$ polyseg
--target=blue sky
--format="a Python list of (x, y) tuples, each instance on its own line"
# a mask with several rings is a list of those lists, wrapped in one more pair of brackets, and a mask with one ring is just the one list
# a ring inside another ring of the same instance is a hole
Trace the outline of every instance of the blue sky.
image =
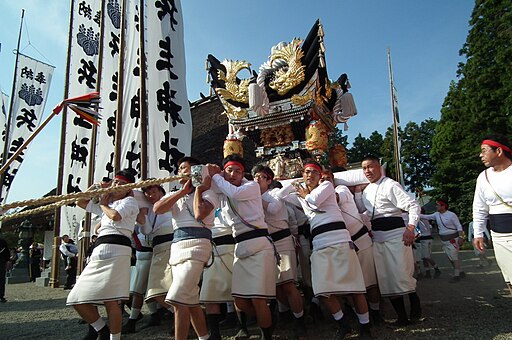
[[(391, 122), (390, 92), (387, 62), (387, 48), (391, 49), (394, 82), (397, 89), (402, 124), (411, 121), (420, 122), (428, 118), (439, 119), (441, 107), (451, 81), (456, 79), (457, 64), (462, 60), (457, 53), (467, 38), (470, 16), (475, 2), (467, 0), (433, 0), (429, 1), (409, 0), (337, 0), (297, 1), (183, 0), (182, 5), (185, 28), (188, 96), (191, 102), (199, 98), (199, 93), (209, 94), (209, 87), (206, 83), (205, 60), (209, 53), (220, 59), (236, 59), (249, 61), (255, 71), (267, 58), (271, 47), (281, 41), (290, 41), (295, 37), (304, 38), (318, 17), (324, 25), (327, 69), (331, 79), (336, 79), (342, 73), (348, 73), (359, 114), (349, 121), (349, 143), (359, 133), (366, 137), (376, 130), (383, 134)], [(21, 9), (25, 8), (25, 21), (20, 51), (24, 53), (56, 66), (44, 117), (48, 116), (52, 108), (63, 99), (70, 1), (60, 0), (0, 0), (0, 41), (2, 48), (0, 55), (0, 85), (3, 91), (10, 95), (14, 68), (14, 57), (20, 21)], [(25, 160), (14, 181), (7, 202), (40, 197), (56, 186), (60, 132), (60, 118), (55, 118), (35, 139), (26, 154)]]

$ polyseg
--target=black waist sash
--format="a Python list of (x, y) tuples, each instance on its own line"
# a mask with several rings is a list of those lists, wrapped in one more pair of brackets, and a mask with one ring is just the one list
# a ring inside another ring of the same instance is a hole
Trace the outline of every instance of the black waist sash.
[(276, 242), (285, 238), (289, 236), (291, 236), (291, 231), (288, 229), (284, 229), (277, 232), (270, 234), (270, 236), (274, 242)]
[(439, 235), (441, 240), (444, 241), (449, 241), (458, 237), (459, 237), (458, 231), (453, 233), (445, 235)]
[(365, 226), (363, 226), (359, 231), (352, 236), (351, 235), (351, 240), (354, 242), (358, 239), (366, 234), (368, 234), (369, 229)]
[(129, 238), (123, 235), (113, 234), (111, 235), (105, 235), (97, 238), (97, 239), (94, 244), (94, 248), (100, 245), (101, 244), (112, 244), (121, 245), (129, 247), (131, 247), (131, 242)]
[(298, 227), (298, 233), (299, 235), (303, 235), (306, 239), (309, 239), (311, 235), (310, 226), (309, 222), (304, 224)]
[(142, 247), (135, 249), (139, 252), (153, 252), (153, 248), (152, 247), (140, 246)]
[(512, 233), (512, 214), (490, 214), (489, 217), (491, 229), (493, 232), (500, 233)]
[(261, 237), (265, 237), (269, 236), (268, 229), (255, 229), (250, 231), (249, 231), (234, 237), (236, 243), (239, 243), (243, 241), (255, 238)]
[(232, 235), (228, 234), (228, 235), (221, 236), (213, 238), (213, 243), (217, 246), (224, 245), (235, 244), (235, 239)]
[(152, 243), (153, 247), (154, 247), (160, 244), (174, 240), (173, 239), (173, 233), (169, 233), (171, 234), (159, 235), (154, 237), (152, 241)]
[(429, 240), (434, 238), (430, 235), (428, 236), (421, 236), (416, 239), (420, 241), (423, 240)]
[(311, 232), (311, 238), (313, 239), (317, 236), (324, 233), (331, 231), (337, 230), (341, 230), (346, 229), (345, 223), (340, 221), (338, 222), (334, 222), (325, 224), (314, 228)]
[(179, 228), (174, 231), (173, 242), (176, 242), (184, 240), (197, 239), (203, 238), (207, 239), (211, 241), (212, 239), (212, 233), (210, 229), (202, 227), (182, 227), (184, 228)]
[(388, 231), (396, 229), (405, 227), (405, 223), (403, 219), (400, 217), (380, 217), (382, 218), (378, 218), (371, 220), (372, 231)]

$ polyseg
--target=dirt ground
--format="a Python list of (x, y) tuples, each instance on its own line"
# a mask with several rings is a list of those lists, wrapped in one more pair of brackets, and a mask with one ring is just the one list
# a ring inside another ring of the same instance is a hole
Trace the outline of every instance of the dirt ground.
[[(469, 250), (461, 251), (462, 267), (467, 277), (457, 283), (449, 283), (452, 270), (446, 257), (440, 248), (439, 243), (435, 241), (433, 257), (442, 271), (441, 277), (434, 279), (423, 279), (418, 282), (417, 290), (421, 300), (425, 320), (403, 328), (392, 329), (385, 325), (372, 328), (374, 338), (382, 339), (512, 339), (512, 298), (509, 294), (496, 262), (483, 268), (478, 268), (478, 261), (473, 252)], [(87, 326), (79, 323), (79, 318), (72, 308), (64, 306), (68, 290), (39, 287), (32, 283), (6, 285), (7, 303), (0, 304), (0, 339), (81, 339), (87, 331)], [(146, 329), (133, 334), (123, 335), (123, 339), (171, 339), (171, 326), (169, 320), (163, 325)], [(334, 336), (336, 325), (326, 317), (327, 320), (317, 324), (307, 324), (309, 339), (329, 339)], [(274, 333), (274, 339), (291, 339), (291, 326), (279, 324)], [(395, 315), (388, 300), (383, 300), (381, 308), (387, 321), (391, 321)], [(225, 332), (225, 339), (233, 339), (236, 330)], [(251, 328), (252, 339), (259, 339), (257, 328)], [(142, 325), (150, 318), (146, 316), (137, 325)], [(346, 338), (357, 339), (357, 332)], [(487, 255), (494, 260), (492, 249)], [(144, 306), (143, 313), (148, 314)]]

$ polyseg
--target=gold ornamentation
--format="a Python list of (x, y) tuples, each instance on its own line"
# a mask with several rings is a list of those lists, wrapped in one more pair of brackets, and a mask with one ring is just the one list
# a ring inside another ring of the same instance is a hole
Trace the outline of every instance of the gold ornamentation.
[(290, 125), (286, 125), (284, 126), (280, 126), (272, 128), (268, 128), (261, 131), (260, 140), (264, 147), (268, 148), (272, 148), (272, 147), (289, 145), (294, 139), (294, 135), (292, 129)]
[(242, 119), (247, 117), (248, 113), (247, 109), (236, 106), (231, 104), (225, 100), (221, 96), (220, 98), (221, 102), (224, 107), (225, 111), (224, 112), (228, 118), (229, 120), (236, 119)]
[(291, 102), (295, 105), (302, 106), (306, 105), (309, 101), (313, 100), (313, 94), (311, 91), (302, 96), (298, 95), (294, 95), (290, 98)]
[(243, 79), (238, 82), (237, 75), (241, 70), (246, 69), (250, 71), (250, 63), (243, 61), (224, 60), (222, 63), (226, 68), (226, 72), (220, 69), (218, 71), (218, 78), (225, 82), (225, 88), (217, 88), (216, 90), (218, 95), (222, 96), (226, 100), (230, 100), (247, 104), (249, 101), (248, 91), (249, 79)]
[(232, 154), (237, 154), (243, 157), (243, 146), (241, 141), (237, 139), (227, 139), (224, 141), (223, 148), (223, 154), (224, 158)]
[(291, 89), (300, 84), (305, 78), (305, 66), (302, 65), (301, 60), (304, 54), (300, 47), (302, 40), (295, 38), (290, 44), (272, 53), (270, 57), (270, 62), (271, 66), (274, 61), (279, 59), (283, 60), (287, 63), (287, 67), (280, 67), (274, 74), (274, 79), (268, 84), (271, 88), (277, 91), (279, 95), (284, 95)]
[(328, 131), (326, 125), (319, 121), (312, 121), (306, 129), (306, 147), (308, 151), (313, 151), (322, 152), (326, 150), (328, 146)]
[(329, 149), (329, 160), (330, 164), (334, 167), (334, 166), (345, 167), (347, 164), (347, 160), (346, 149), (343, 145), (339, 144), (335, 144), (334, 146)]

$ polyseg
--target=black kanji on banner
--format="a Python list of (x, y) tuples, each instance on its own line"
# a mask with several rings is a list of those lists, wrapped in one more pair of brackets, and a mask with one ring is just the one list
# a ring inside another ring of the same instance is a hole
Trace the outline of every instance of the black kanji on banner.
[(82, 85), (85, 79), (85, 83), (90, 89), (94, 90), (95, 88), (96, 81), (95, 77), (97, 73), (97, 69), (93, 62), (94, 61), (86, 61), (85, 59), (81, 59), (80, 61), (82, 65), (82, 67), (77, 70), (78, 78), (78, 82)]
[(137, 128), (139, 124), (140, 114), (140, 98), (139, 100), (140, 89), (137, 89), (137, 94), (132, 97), (130, 105), (130, 117), (133, 121), (134, 119), (134, 124), (135, 128)]
[(33, 109), (27, 110), (29, 109), (23, 108), (22, 107), (20, 114), (17, 115), (16, 120), (17, 121), (16, 125), (19, 129), (22, 125), (25, 125), (27, 129), (31, 132), (33, 132), (33, 131), (36, 126), (37, 125), (33, 122), (37, 122), (37, 117)]
[(167, 170), (170, 174), (172, 173), (177, 174), (178, 170), (178, 160), (186, 155), (176, 148), (178, 144), (179, 140), (178, 138), (170, 138), (170, 132), (165, 130), (164, 135), (164, 139), (160, 145), (160, 149), (165, 152), (165, 159), (158, 159), (159, 169), (163, 170)]
[[(137, 171), (137, 174), (140, 174), (140, 151), (138, 153), (135, 153), (135, 148), (137, 143), (136, 141), (132, 141), (130, 146), (130, 150), (126, 152), (126, 159), (128, 162), (128, 168), (133, 169)], [(140, 150), (140, 146), (139, 145), (139, 150)]]
[(161, 58), (156, 63), (156, 68), (160, 71), (165, 70), (169, 70), (169, 77), (173, 80), (177, 80), (179, 77), (170, 69), (174, 67), (171, 62), (171, 59), (175, 57), (172, 55), (171, 41), (169, 37), (166, 37), (165, 40), (159, 40), (159, 46), (161, 49), (159, 55)]
[(167, 81), (163, 83), (163, 89), (157, 90), (157, 109), (160, 111), (165, 113), (164, 117), (167, 123), (171, 117), (173, 127), (176, 127), (177, 123), (185, 124), (181, 117), (179, 113), (181, 111), (182, 107), (174, 102), (173, 99), (175, 99), (176, 91), (170, 89), (170, 83)]
[(155, 7), (159, 9), (157, 13), (159, 19), (161, 22), (168, 13), (170, 17), (170, 22), (172, 30), (175, 31), (175, 29), (174, 25), (178, 25), (178, 21), (176, 20), (174, 15), (178, 13), (174, 0), (157, 0), (159, 1), (155, 1)]
[(87, 158), (89, 154), (87, 146), (89, 139), (85, 137), (80, 140), (80, 145), (78, 142), (78, 136), (75, 136), (75, 140), (72, 142), (71, 147), (71, 153), (70, 157), (72, 161), (71, 162), (71, 166), (73, 166), (73, 162), (76, 161), (80, 163), (81, 163), (81, 167), (83, 168), (87, 166)]

